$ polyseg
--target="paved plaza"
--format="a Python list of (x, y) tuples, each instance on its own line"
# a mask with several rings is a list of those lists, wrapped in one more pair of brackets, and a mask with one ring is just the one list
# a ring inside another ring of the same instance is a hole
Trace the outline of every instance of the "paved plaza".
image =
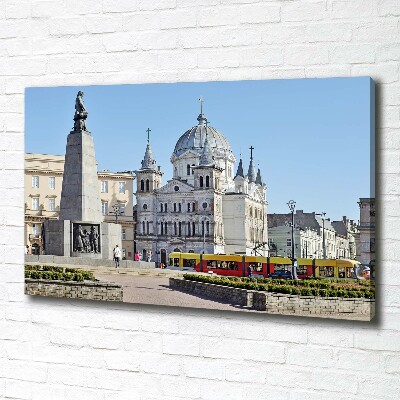
[(207, 298), (203, 298), (171, 289), (169, 287), (169, 276), (177, 276), (179, 274), (167, 273), (163, 276), (157, 276), (155, 272), (141, 275), (134, 275), (128, 274), (123, 270), (119, 270), (118, 273), (107, 274), (94, 272), (97, 279), (105, 281), (114, 282), (123, 286), (123, 301), (129, 303), (152, 304), (157, 305), (209, 309), (231, 311), (249, 311), (254, 312), (254, 310), (238, 305), (234, 305), (217, 301)]

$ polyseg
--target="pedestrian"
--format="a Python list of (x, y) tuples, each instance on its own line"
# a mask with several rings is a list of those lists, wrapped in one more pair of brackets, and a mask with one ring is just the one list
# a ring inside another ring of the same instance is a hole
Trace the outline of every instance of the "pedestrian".
[(135, 255), (135, 261), (140, 261), (140, 253), (137, 251)]
[(116, 267), (117, 268), (119, 268), (121, 256), (121, 251), (117, 244), (113, 250), (113, 254)]
[(247, 269), (249, 279), (250, 278), (251, 280), (252, 276), (252, 269), (250, 265), (249, 265)]

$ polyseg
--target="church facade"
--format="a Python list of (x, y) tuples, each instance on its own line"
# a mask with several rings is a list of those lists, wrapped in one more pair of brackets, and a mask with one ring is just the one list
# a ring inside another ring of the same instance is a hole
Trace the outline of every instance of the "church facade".
[(143, 258), (166, 264), (169, 253), (175, 251), (214, 254), (229, 254), (268, 255), (268, 245), (266, 185), (262, 181), (260, 169), (256, 174), (251, 150), (250, 162), (247, 174), (244, 173), (242, 158), (234, 175), (235, 157), (227, 140), (222, 133), (209, 125), (201, 107), (201, 112), (197, 119), (198, 123), (181, 135), (176, 144), (170, 160), (173, 165), (173, 177), (163, 185), (162, 180), (163, 174), (152, 153), (149, 138), (140, 169), (136, 170), (137, 184), (136, 196), (137, 204), (137, 216), (136, 249), (142, 254)]

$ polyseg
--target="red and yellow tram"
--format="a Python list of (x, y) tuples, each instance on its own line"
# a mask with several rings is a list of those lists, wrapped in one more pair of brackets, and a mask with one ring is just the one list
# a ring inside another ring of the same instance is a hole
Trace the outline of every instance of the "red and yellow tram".
[[(291, 271), (292, 265), (291, 259), (286, 257), (270, 257), (239, 255), (228, 255), (208, 254), (186, 253), (174, 252), (169, 254), (169, 263), (171, 266), (191, 268), (198, 272), (212, 272), (219, 275), (244, 277), (248, 276), (249, 266), (253, 275), (257, 275), (265, 277), (276, 271)], [(297, 261), (297, 274), (300, 279), (311, 277), (339, 278), (348, 279), (354, 277), (354, 267), (360, 264), (358, 261), (343, 259), (315, 259), (299, 258)]]

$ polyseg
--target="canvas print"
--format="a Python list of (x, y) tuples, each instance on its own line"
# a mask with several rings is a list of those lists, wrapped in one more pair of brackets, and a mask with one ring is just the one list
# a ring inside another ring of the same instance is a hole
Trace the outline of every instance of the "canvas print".
[(374, 191), (375, 107), (374, 82), (368, 77), (348, 78), (157, 84), (40, 88), (26, 88), (25, 221), (25, 293), (29, 295), (207, 309), (260, 314), (275, 314), (370, 321), (375, 313), (375, 198)]

